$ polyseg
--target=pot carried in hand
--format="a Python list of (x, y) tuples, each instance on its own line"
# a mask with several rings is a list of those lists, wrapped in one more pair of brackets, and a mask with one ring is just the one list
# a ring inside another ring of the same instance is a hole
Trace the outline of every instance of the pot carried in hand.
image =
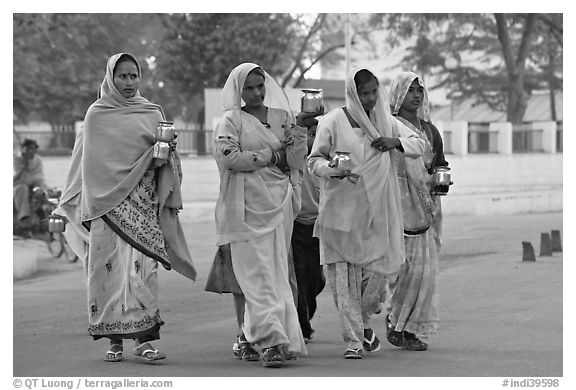
[(62, 216), (54, 214), (51, 214), (48, 218), (48, 228), (49, 232), (54, 233), (61, 233), (65, 231), (66, 223), (66, 218)]
[(175, 128), (173, 122), (167, 121), (162, 121), (158, 123), (156, 130), (156, 137), (157, 141), (168, 142), (172, 142), (175, 138)]
[(433, 189), (432, 193), (435, 195), (445, 196), (448, 193), (450, 185), (454, 184), (451, 180), (451, 174), (448, 172), (451, 168), (447, 167), (440, 166), (435, 168), (432, 179), (433, 185)]
[(329, 166), (333, 168), (338, 168), (342, 170), (343, 171), (348, 171), (352, 169), (352, 161), (350, 156), (350, 152), (335, 151), (335, 155), (330, 162)]
[(171, 148), (170, 144), (166, 142), (161, 141), (157, 141), (154, 146), (153, 153), (153, 158), (159, 159), (166, 160), (168, 159)]

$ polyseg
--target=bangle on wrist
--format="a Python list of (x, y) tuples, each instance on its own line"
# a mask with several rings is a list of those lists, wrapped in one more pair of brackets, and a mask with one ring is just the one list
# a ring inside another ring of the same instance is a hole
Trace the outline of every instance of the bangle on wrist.
[(271, 162), (274, 166), (275, 165), (278, 163), (279, 158), (279, 154), (277, 152), (273, 151), (272, 150)]

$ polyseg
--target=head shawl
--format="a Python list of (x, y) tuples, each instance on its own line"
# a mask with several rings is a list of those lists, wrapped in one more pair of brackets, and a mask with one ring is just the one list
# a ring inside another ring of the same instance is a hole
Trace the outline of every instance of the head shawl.
[(289, 100), (281, 86), (266, 72), (258, 65), (252, 63), (242, 63), (234, 68), (229, 75), (222, 91), (221, 98), (223, 112), (234, 110), (240, 110), (243, 105), (241, 96), (245, 81), (247, 76), (254, 68), (261, 68), (265, 76), (265, 83), (266, 93), (264, 101), (264, 105), (268, 107), (282, 109), (290, 115), (293, 123), (293, 114), (289, 104)]
[(427, 90), (424, 83), (423, 78), (414, 72), (407, 71), (401, 73), (392, 83), (390, 89), (390, 102), (392, 113), (393, 115), (397, 115), (403, 103), (409, 88), (415, 79), (417, 79), (420, 86), (424, 87), (423, 101), (417, 113), (419, 118), (426, 121), (430, 122), (430, 110)]
[(140, 74), (140, 67), (135, 57), (128, 53), (118, 53), (108, 59), (105, 78), (99, 90), (100, 98), (90, 106), (86, 115), (83, 128), (77, 139), (72, 158), (72, 163), (62, 201), (65, 202), (75, 196), (78, 192), (82, 191), (82, 220), (88, 220), (99, 217), (118, 205), (135, 187), (148, 168), (155, 139), (155, 129), (158, 122), (163, 120), (163, 113), (161, 107), (148, 101), (137, 91), (134, 97), (128, 98), (123, 97), (114, 85), (113, 78), (114, 67), (121, 56), (125, 54), (135, 61)]
[(123, 56), (130, 58), (137, 67), (138, 73), (138, 77), (141, 78), (141, 68), (138, 61), (132, 54), (126, 53), (117, 53), (109, 58), (107, 62), (106, 75), (98, 91), (98, 98), (102, 102), (106, 102), (113, 106), (127, 106), (140, 103), (147, 100), (141, 97), (139, 89), (137, 90), (134, 97), (126, 98), (120, 93), (114, 83), (114, 70), (119, 59)]
[[(374, 72), (366, 68), (355, 68), (348, 76), (345, 83), (346, 95), (346, 104), (350, 114), (366, 133), (371, 141), (379, 137), (392, 137), (392, 119), (390, 115), (390, 110), (388, 106), (389, 101), (386, 91), (381, 85)], [(362, 70), (367, 70), (373, 75), (378, 82), (378, 99), (375, 106), (371, 111), (370, 118), (366, 113), (360, 101), (354, 78), (357, 73)]]

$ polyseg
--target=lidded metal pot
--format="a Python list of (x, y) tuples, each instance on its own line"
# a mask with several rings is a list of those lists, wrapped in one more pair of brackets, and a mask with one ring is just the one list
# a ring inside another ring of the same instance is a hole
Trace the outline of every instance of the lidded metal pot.
[(320, 109), (323, 104), (322, 89), (302, 89), (303, 95), (301, 99), (301, 112), (313, 113)]
[(442, 196), (448, 194), (449, 188), (453, 183), (451, 180), (451, 175), (449, 172), (450, 168), (448, 167), (440, 166), (435, 168), (432, 179), (434, 187), (433, 193), (436, 195), (440, 195)]
[(330, 166), (334, 168), (338, 168), (344, 171), (348, 171), (352, 169), (352, 161), (350, 156), (350, 152), (336, 151), (334, 156), (331, 161)]
[(169, 121), (162, 121), (158, 123), (156, 130), (156, 137), (157, 141), (170, 142), (174, 140), (175, 136), (175, 130), (174, 123)]
[(50, 214), (48, 218), (48, 228), (49, 232), (54, 233), (61, 233), (65, 231), (66, 223), (66, 218), (62, 216), (54, 214)]

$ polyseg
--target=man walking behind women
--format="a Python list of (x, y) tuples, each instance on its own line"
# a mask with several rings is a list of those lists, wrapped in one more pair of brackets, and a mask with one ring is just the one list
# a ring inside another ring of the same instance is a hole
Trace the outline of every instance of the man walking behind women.
[(159, 339), (162, 324), (158, 302), (158, 263), (167, 269), (173, 268), (193, 281), (196, 275), (177, 215), (182, 206), (180, 190), (181, 170), (177, 152), (173, 149), (166, 161), (153, 159), (156, 127), (159, 121), (166, 120), (161, 107), (148, 101), (140, 95), (139, 88), (141, 69), (135, 57), (126, 53), (119, 53), (109, 58), (104, 79), (99, 90), (98, 99), (88, 109), (83, 128), (77, 135), (65, 188), (60, 205), (55, 213), (66, 217), (68, 221), (65, 233), (69, 245), (83, 262), (87, 281), (89, 324), (88, 332), (96, 340), (108, 337), (111, 346), (103, 358), (110, 363), (123, 361), (123, 339), (135, 339), (134, 355), (147, 362), (165, 359), (166, 355), (152, 346), (151, 342)]
[(220, 176), (220, 191), (216, 206), (216, 225), (219, 245), (230, 244), (230, 254), (234, 273), (246, 301), (243, 330), (246, 340), (262, 348), (261, 359), (264, 367), (280, 367), (287, 358), (307, 353), (299, 323), (293, 296), (289, 282), (288, 253), (294, 218), (300, 210), (299, 170), (304, 164), (306, 152), (306, 128), (294, 124), (292, 113), (285, 93), (275, 80), (256, 64), (244, 62), (232, 70), (222, 90), (222, 105), (224, 113), (214, 132), (215, 148), (214, 153)]
[[(341, 321), (343, 336), (347, 348), (344, 355), (345, 359), (362, 359), (363, 348), (370, 352), (380, 349), (379, 341), (371, 328), (370, 317), (378, 310), (381, 296), (385, 290), (387, 279), (397, 275), (404, 258), (404, 249), (401, 201), (396, 169), (395, 155), (399, 149), (408, 157), (416, 157), (422, 154), (425, 142), (391, 116), (388, 99), (376, 76), (367, 69), (358, 69), (350, 73), (346, 80), (346, 106), (333, 110), (320, 120), (316, 137), (308, 162), (313, 173), (320, 177), (320, 198), (319, 213), (313, 233), (320, 239), (320, 255)], [(349, 172), (334, 166), (333, 159), (337, 152), (349, 152), (353, 168)]]

